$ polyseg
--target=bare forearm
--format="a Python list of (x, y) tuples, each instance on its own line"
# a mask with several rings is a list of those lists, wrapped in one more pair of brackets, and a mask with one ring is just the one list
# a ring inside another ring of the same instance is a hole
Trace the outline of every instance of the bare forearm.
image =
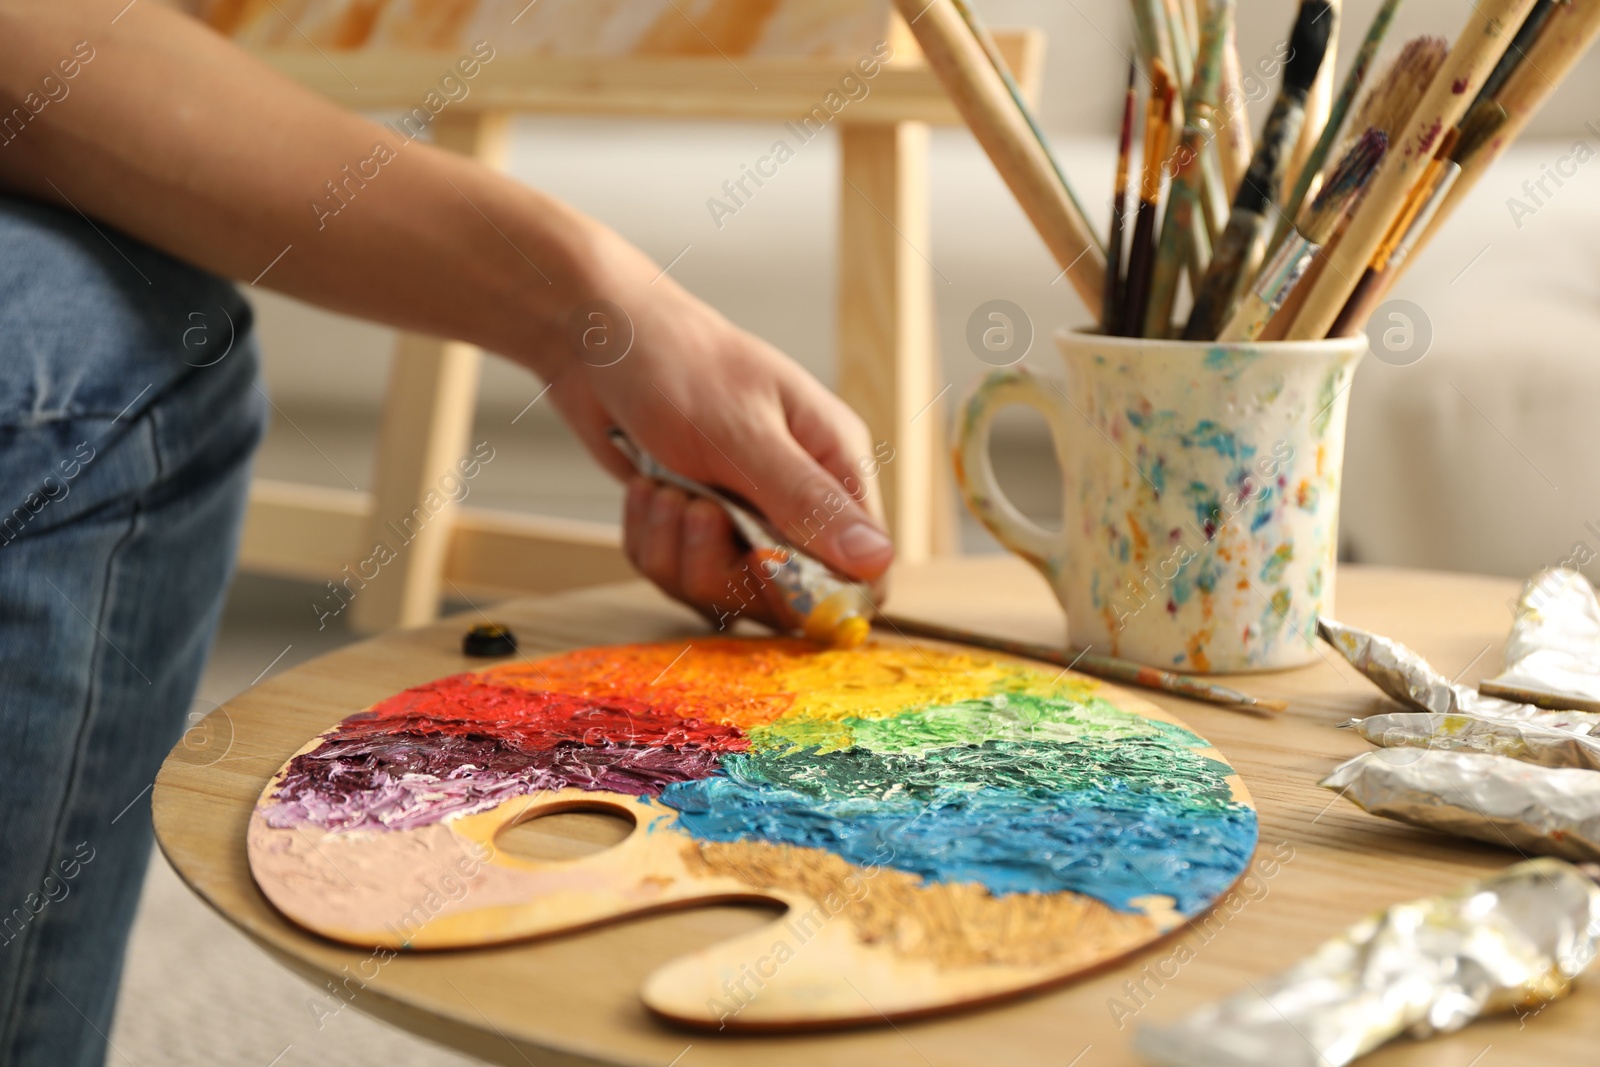
[[(781, 531), (802, 531), (824, 505), (834, 518), (807, 548), (843, 573), (869, 580), (883, 574), (893, 548), (873, 520), (876, 487), (859, 463), (874, 451), (859, 418), (800, 368), (693, 297), (605, 226), (485, 168), (345, 112), (291, 83), (193, 20), (142, 0), (0, 0), (0, 187), (68, 206), (199, 265), (354, 315), (471, 342), (521, 361), (551, 382), (551, 399), (597, 459), (620, 475), (629, 469), (607, 434), (618, 427), (672, 469), (746, 496)], [(721, 605), (749, 569), (726, 521), (669, 494), (656, 506), (631, 508), (626, 539), (631, 556), (669, 593), (697, 606)], [(621, 307), (631, 329), (617, 358), (585, 359), (566, 336), (575, 312), (597, 297)], [(327, 183), (346, 189), (335, 215)]]
[(0, 4), (0, 114), (24, 113), (0, 131), (0, 183), (14, 191), (79, 210), (177, 256), (231, 277), (271, 287), (329, 308), (409, 329), (477, 342), (552, 376), (565, 360), (563, 333), (571, 308), (605, 289), (601, 280), (634, 253), (608, 232), (559, 203), (495, 173), (338, 108), (289, 81), (186, 16), (147, 2), (122, 12), (125, 0)]

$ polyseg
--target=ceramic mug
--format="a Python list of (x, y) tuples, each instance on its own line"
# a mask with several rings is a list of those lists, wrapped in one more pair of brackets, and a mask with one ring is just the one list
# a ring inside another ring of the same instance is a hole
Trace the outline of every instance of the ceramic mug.
[[(1040, 569), (1066, 611), (1072, 644), (1155, 666), (1202, 673), (1286, 668), (1314, 661), (1317, 615), (1331, 613), (1348, 385), (1368, 342), (1365, 336), (1298, 342), (1216, 343), (1127, 338), (1063, 331), (1056, 339), (1066, 364), (1064, 383), (1041, 379), (1018, 367), (992, 372), (969, 393), (960, 412), (954, 454), (956, 476), (967, 505), (1001, 543)], [(1063, 479), (1062, 529), (1049, 531), (1025, 518), (998, 488), (990, 458), (990, 431), (996, 412), (1013, 403), (1035, 408), (1047, 418)]]

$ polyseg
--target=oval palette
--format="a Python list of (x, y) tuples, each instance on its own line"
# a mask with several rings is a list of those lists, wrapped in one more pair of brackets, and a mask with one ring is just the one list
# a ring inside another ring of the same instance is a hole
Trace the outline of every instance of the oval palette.
[[(649, 978), (641, 994), (652, 1011), (683, 1022), (721, 1027), (802, 1027), (899, 1017), (985, 1000), (1060, 980), (1124, 956), (1207, 909), (1247, 868), (1257, 840), (1256, 812), (1241, 780), (1217, 750), (1161, 709), (1109, 684), (1002, 656), (897, 644), (833, 651), (786, 639), (706, 638), (586, 649), (442, 679), (396, 694), (312, 740), (267, 784), (250, 821), (248, 858), (261, 891), (294, 922), (342, 943), (416, 950), (483, 946), (560, 933), (650, 910), (732, 900), (770, 899), (789, 909), (769, 926), (670, 962)], [(618, 846), (578, 860), (538, 862), (495, 848), (495, 836), (519, 821), (571, 808), (618, 810), (636, 828)]]

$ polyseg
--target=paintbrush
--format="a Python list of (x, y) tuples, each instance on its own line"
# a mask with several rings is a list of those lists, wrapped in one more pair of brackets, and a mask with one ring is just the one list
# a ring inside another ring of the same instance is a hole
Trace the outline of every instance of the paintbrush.
[(1508, 112), (1497, 100), (1479, 101), (1457, 129), (1459, 136), (1450, 155), (1450, 159), (1463, 167), (1499, 135), (1508, 119)]
[(1527, 58), (1527, 52), (1536, 41), (1555, 5), (1554, 0), (1536, 0), (1535, 4), (1479, 92), (1473, 106), (1494, 99), (1500, 91), (1511, 74)]
[(1290, 39), (1290, 54), (1285, 64), (1283, 81), (1248, 170), (1235, 195), (1229, 219), (1198, 292), (1183, 337), (1189, 340), (1213, 340), (1230, 314), (1242, 287), (1258, 270), (1264, 257), (1268, 207), (1281, 196), (1285, 166), (1303, 121), (1305, 97), (1315, 79), (1327, 47), (1331, 20), (1329, 0), (1303, 0)]
[(1190, 85), (1194, 75), (1195, 52), (1193, 39), (1189, 34), (1179, 6), (1179, 0), (1162, 0), (1164, 18), (1171, 44), (1173, 62), (1171, 68), (1175, 73), (1178, 85), (1182, 87)]
[[(1304, 110), (1305, 116), (1285, 173), (1284, 188), (1292, 188), (1304, 171), (1311, 152), (1330, 122), (1333, 99), (1333, 82), (1336, 71), (1342, 0), (1330, 0), (1330, 11), (1327, 17), (1332, 20), (1329, 30), (1327, 47), (1315, 78), (1307, 94)], [(1279, 221), (1296, 217), (1299, 209), (1298, 203), (1294, 208), (1285, 210), (1278, 215)]]
[(1182, 22), (1186, 30), (1187, 40), (1194, 44), (1196, 53), (1198, 57), (1198, 43), (1202, 32), (1197, 0), (1178, 0), (1179, 11)]
[(1268, 713), (1284, 712), (1288, 706), (1284, 701), (1257, 697), (1190, 675), (1176, 673), (1086, 651), (1062, 650), (1046, 644), (1002, 638), (963, 629), (914, 620), (896, 615), (880, 614), (876, 619), (906, 637), (914, 636), (967, 645), (1041, 661), (1104, 679), (1122, 682), (1150, 690), (1170, 693), (1232, 709)]
[(1331, 336), (1343, 336), (1348, 332), (1362, 329), (1375, 306), (1381, 301), (1424, 234), (1428, 232), (1434, 217), (1450, 195), (1464, 168), (1495, 136), (1507, 119), (1505, 109), (1495, 100), (1476, 103), (1455, 133), (1453, 147), (1442, 147), (1440, 155), (1447, 155), (1431, 190), (1420, 205), (1406, 217), (1405, 232), (1395, 240), (1388, 239), (1364, 275), (1331, 332)]
[(1421, 101), (1449, 52), (1449, 41), (1440, 36), (1422, 35), (1407, 40), (1357, 106), (1350, 123), (1352, 129), (1379, 128), (1393, 140)]
[(1170, 71), (1176, 69), (1176, 61), (1173, 51), (1170, 31), (1163, 0), (1131, 0), (1136, 42), (1139, 55), (1147, 72), (1153, 72), (1158, 59)]
[(1384, 132), (1369, 128), (1330, 172), (1327, 180), (1299, 218), (1288, 236), (1261, 272), (1217, 340), (1225, 342), (1255, 341), (1270, 318), (1356, 199), (1385, 154), (1388, 142)]
[[(1396, 56), (1376, 79), (1357, 105), (1349, 123), (1350, 129), (1361, 130), (1373, 128), (1383, 131), (1392, 143), (1418, 103), (1444, 60), (1449, 48), (1448, 42), (1441, 37), (1421, 36), (1407, 41)], [(1326, 267), (1329, 247), (1338, 243), (1350, 216), (1346, 214), (1323, 249), (1319, 251), (1301, 279), (1290, 292), (1261, 335), (1262, 340), (1284, 339)]]
[[(1600, 34), (1600, 4), (1590, 3), (1557, 4), (1546, 18), (1542, 29), (1526, 52), (1526, 58), (1511, 71), (1494, 100), (1505, 109), (1507, 118), (1496, 128), (1488, 141), (1471, 153), (1461, 155), (1462, 173), (1406, 262), (1415, 262), (1418, 253), (1488, 168), (1517, 137)], [(1391, 283), (1398, 273), (1390, 270)]]
[(1124, 221), (1127, 208), (1128, 185), (1132, 138), (1137, 109), (1136, 64), (1130, 60), (1113, 190), (1109, 237), (1107, 247), (1107, 276), (1102, 316), (1102, 332), (1109, 335), (1117, 332), (1121, 316), (1122, 284), (1122, 264), (1124, 240)]
[[(1174, 98), (1168, 128), (1180, 129), (1186, 118), (1183, 90), (1189, 85), (1194, 63), (1196, 38), (1183, 5), (1187, 0), (1131, 0), (1134, 17), (1136, 43), (1146, 71), (1152, 71), (1157, 58), (1164, 63), (1169, 74), (1175, 71), (1179, 92)], [(1215, 155), (1205, 152), (1200, 159), (1200, 201), (1203, 206), (1208, 243), (1214, 240), (1225, 222), (1229, 195), (1224, 188), (1223, 172)]]
[[(1174, 102), (1171, 121), (1174, 128), (1186, 126), (1190, 120), (1187, 92), (1191, 94), (1195, 76), (1201, 71), (1199, 37), (1202, 32), (1195, 21), (1194, 0), (1163, 0), (1165, 25), (1172, 52), (1169, 69), (1175, 71), (1179, 93)], [(1203, 218), (1206, 230), (1203, 247), (1197, 242), (1190, 242), (1187, 264), (1196, 278), (1203, 274), (1210, 257), (1210, 247), (1225, 226), (1229, 196), (1225, 191), (1219, 157), (1209, 152), (1200, 152), (1197, 158), (1197, 168), (1188, 179), (1199, 187), (1195, 197), (1204, 209)], [(1208, 143), (1215, 135), (1215, 114), (1218, 91), (1213, 91), (1211, 109), (1206, 123)], [(1230, 1), (1226, 27), (1228, 33), (1232, 30), (1232, 5)], [(1157, 270), (1166, 255), (1164, 251), (1158, 255)], [(1217, 80), (1220, 86), (1220, 66)]]
[(1401, 264), (1461, 172), (1461, 166), (1454, 156), (1461, 133), (1460, 127), (1449, 131), (1442, 140), (1428, 169), (1412, 189), (1409, 201), (1396, 216), (1388, 232), (1329, 332), (1332, 337), (1352, 336), (1363, 327), (1381, 292), (1386, 271)]
[(896, 6), (912, 30), (928, 64), (1086, 306), (1095, 310), (1102, 307), (1106, 265), (1099, 239), (1060, 178), (997, 71), (951, 0), (895, 0)]
[(1140, 336), (1145, 317), (1156, 250), (1156, 220), (1162, 180), (1170, 139), (1171, 119), (1175, 88), (1166, 64), (1156, 59), (1151, 70), (1152, 88), (1147, 102), (1139, 201), (1129, 256), (1125, 291), (1121, 335), (1133, 337)]
[(775, 587), (801, 632), (809, 639), (828, 646), (853, 647), (865, 640), (875, 608), (863, 586), (837, 577), (824, 565), (771, 534), (762, 520), (713, 488), (671, 470), (634, 443), (619, 429), (613, 428), (607, 433), (613, 445), (646, 477), (663, 482), (715, 503), (728, 515), (740, 537), (746, 541), (758, 559), (761, 579)]
[(1332, 248), (1326, 268), (1289, 331), (1288, 339), (1325, 338), (1411, 189), (1432, 158), (1437, 138), (1459, 122), (1533, 4), (1535, 0), (1479, 0), (1471, 5), (1467, 23), (1400, 136), (1391, 135), (1391, 147), (1342, 238)]
[[(1222, 75), (1218, 145), (1224, 200), (1229, 202), (1236, 193), (1253, 155), (1253, 144), (1247, 108), (1248, 102), (1242, 86), (1242, 71), (1236, 43), (1236, 23), (1230, 21), (1225, 40)], [(1225, 223), (1226, 201), (1222, 216)]]
[(1142, 332), (1147, 337), (1168, 337), (1180, 272), (1188, 265), (1192, 277), (1202, 277), (1210, 263), (1211, 247), (1208, 230), (1197, 223), (1196, 208), (1202, 201), (1202, 160), (1212, 137), (1226, 31), (1233, 18), (1235, 0), (1212, 0), (1205, 22), (1193, 79), (1185, 103), (1183, 132), (1174, 160), (1175, 166), (1162, 223)]
[[(1335, 101), (1331, 105), (1326, 123), (1300, 171), (1292, 191), (1284, 203), (1284, 213), (1279, 221), (1272, 245), (1274, 251), (1281, 245), (1291, 226), (1291, 220), (1297, 217), (1313, 182), (1327, 161), (1348, 112), (1360, 92), (1372, 63), (1391, 26), (1395, 13), (1404, 0), (1386, 0), (1372, 22)], [(1352, 127), (1363, 130), (1368, 127)]]
[(1057, 158), (1050, 148), (1047, 138), (1038, 123), (992, 34), (964, 0), (951, 0), (956, 9), (1005, 85), (1009, 94), (1025, 121), (1078, 215), (1083, 217), (1087, 216)]

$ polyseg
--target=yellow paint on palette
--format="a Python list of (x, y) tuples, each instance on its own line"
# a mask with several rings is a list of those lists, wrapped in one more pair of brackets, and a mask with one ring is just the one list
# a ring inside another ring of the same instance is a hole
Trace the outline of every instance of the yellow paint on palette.
[(868, 645), (852, 649), (822, 649), (802, 641), (772, 640), (753, 645), (735, 638), (700, 638), (677, 647), (669, 643), (585, 649), (539, 663), (521, 663), (497, 668), (484, 679), (529, 689), (614, 698), (670, 700), (681, 714), (748, 729), (784, 720), (808, 720), (809, 727), (827, 733), (826, 722), (894, 716), (909, 707), (951, 704), (1009, 690), (1085, 701), (1099, 688), (1091, 680), (1064, 674), (1052, 682), (1018, 662), (952, 652), (930, 653), (911, 646)]

